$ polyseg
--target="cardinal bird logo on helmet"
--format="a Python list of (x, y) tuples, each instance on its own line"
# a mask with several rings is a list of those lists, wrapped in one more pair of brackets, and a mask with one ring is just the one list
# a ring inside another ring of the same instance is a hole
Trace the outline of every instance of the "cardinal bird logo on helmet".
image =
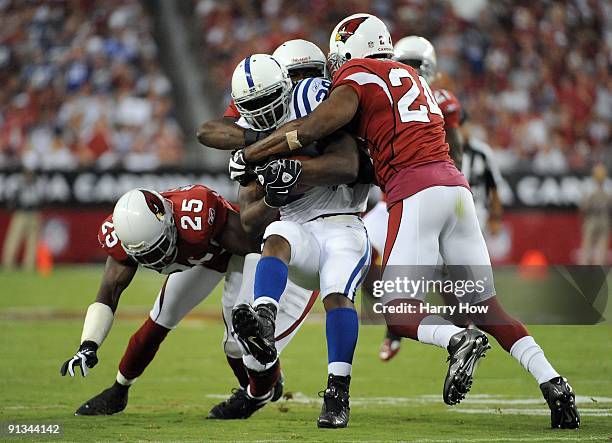
[(347, 39), (354, 34), (357, 29), (368, 17), (356, 17), (358, 18), (353, 18), (349, 20), (342, 24), (337, 33), (335, 39), (337, 41), (341, 41), (346, 44)]
[(153, 213), (161, 222), (164, 218), (165, 210), (163, 203), (158, 196), (149, 191), (145, 190), (141, 190), (141, 191), (145, 197), (146, 204)]

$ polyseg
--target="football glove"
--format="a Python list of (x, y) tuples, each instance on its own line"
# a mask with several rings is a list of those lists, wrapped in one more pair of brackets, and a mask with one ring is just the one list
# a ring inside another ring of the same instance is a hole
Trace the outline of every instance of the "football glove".
[(302, 165), (300, 161), (295, 159), (279, 159), (269, 162), (264, 166), (255, 168), (255, 172), (258, 180), (264, 189), (265, 193), (264, 201), (269, 207), (277, 208), (286, 204), (291, 192), (296, 186), (302, 171)]
[(231, 179), (237, 181), (240, 185), (244, 186), (254, 179), (255, 175), (253, 170), (246, 162), (243, 149), (239, 149), (232, 152), (229, 163), (229, 171)]
[(75, 368), (80, 367), (83, 378), (88, 375), (88, 368), (93, 368), (98, 362), (97, 354), (96, 354), (98, 346), (94, 341), (85, 341), (80, 346), (76, 354), (71, 358), (64, 362), (60, 370), (61, 375), (64, 376), (68, 373), (71, 377), (75, 377)]

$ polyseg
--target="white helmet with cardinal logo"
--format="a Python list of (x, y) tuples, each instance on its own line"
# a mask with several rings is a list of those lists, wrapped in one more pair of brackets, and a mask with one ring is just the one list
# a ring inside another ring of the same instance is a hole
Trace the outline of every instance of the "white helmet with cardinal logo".
[(350, 16), (342, 20), (334, 29), (330, 37), (330, 48), (328, 59), (332, 73), (348, 60), (357, 58), (378, 57), (390, 58), (394, 55), (392, 40), (389, 32), (384, 22), (377, 17), (370, 14), (362, 13), (358, 13)]
[(174, 223), (172, 203), (154, 190), (136, 189), (128, 192), (121, 197), (116, 204), (113, 213), (113, 222), (115, 230), (123, 248), (132, 259), (146, 267), (159, 270), (173, 263), (177, 254), (177, 231)]

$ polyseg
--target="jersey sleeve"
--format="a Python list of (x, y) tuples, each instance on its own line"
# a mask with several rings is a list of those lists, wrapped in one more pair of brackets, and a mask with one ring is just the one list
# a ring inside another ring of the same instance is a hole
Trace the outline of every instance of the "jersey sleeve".
[(173, 201), (175, 222), (180, 238), (191, 244), (201, 244), (206, 245), (221, 232), (225, 225), (229, 211), (235, 211), (231, 204), (216, 192), (202, 185), (191, 185), (172, 192), (161, 194)]
[(131, 260), (121, 245), (118, 237), (115, 231), (112, 215), (109, 215), (101, 225), (98, 231), (98, 241), (103, 250), (111, 257), (121, 264), (128, 265), (135, 265), (132, 259)]
[(358, 58), (344, 63), (340, 69), (333, 75), (332, 90), (343, 85), (349, 85), (357, 94), (360, 101), (365, 89), (365, 84), (359, 81), (360, 77), (366, 76), (369, 74), (363, 67), (359, 65)]
[(445, 123), (445, 129), (454, 129), (460, 127), (461, 113), (461, 106), (459, 101), (453, 93), (445, 89), (436, 90), (435, 94), (436, 101), (443, 114)]
[(239, 119), (241, 116), (237, 108), (233, 99), (232, 99), (222, 117)]

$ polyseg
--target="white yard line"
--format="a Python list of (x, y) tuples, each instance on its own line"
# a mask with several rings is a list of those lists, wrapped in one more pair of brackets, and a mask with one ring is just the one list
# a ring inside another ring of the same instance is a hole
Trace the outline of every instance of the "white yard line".
[[(450, 410), (457, 413), (468, 414), (511, 415), (535, 415), (548, 416), (550, 415), (550, 411), (546, 409), (518, 408), (454, 408)], [(580, 416), (601, 416), (608, 417), (612, 416), (612, 409), (579, 408)]]
[[(351, 403), (355, 405), (398, 405), (420, 403), (442, 404), (442, 400), (441, 395), (423, 395), (414, 397), (351, 397)], [(521, 405), (545, 405), (544, 398), (515, 398), (484, 394), (477, 394), (469, 397), (462, 402), (462, 406), (469, 405), (490, 405), (503, 406), (510, 405), (514, 406)], [(612, 397), (586, 396), (576, 396), (576, 403), (584, 405), (608, 405), (612, 404)], [(319, 403), (321, 398), (308, 396), (300, 392), (293, 392), (289, 402), (304, 404)], [(227, 394), (208, 394), (207, 397), (217, 399), (223, 399), (227, 398)]]
[(455, 443), (459, 441), (464, 442), (531, 442), (554, 441), (554, 442), (561, 441), (606, 441), (607, 437), (599, 437), (595, 436), (589, 437), (578, 436), (572, 437), (567, 437), (556, 436), (552, 437), (532, 437), (496, 438), (464, 438), (449, 440), (451, 439), (425, 439), (409, 440), (415, 443)]

